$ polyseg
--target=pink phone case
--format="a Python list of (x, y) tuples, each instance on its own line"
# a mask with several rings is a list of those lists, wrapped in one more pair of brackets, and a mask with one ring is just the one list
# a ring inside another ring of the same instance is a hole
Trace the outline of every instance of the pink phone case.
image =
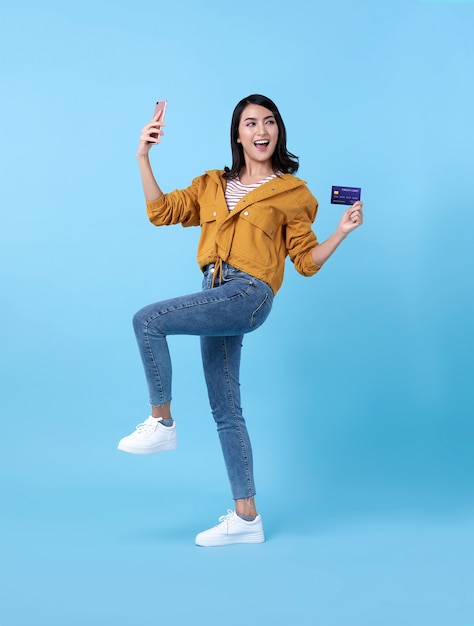
[(165, 100), (159, 100), (158, 102), (157, 100), (155, 107), (154, 116), (155, 116), (161, 111), (163, 112), (161, 117), (161, 121), (164, 121), (165, 114), (167, 105), (167, 101)]
[[(165, 114), (166, 110), (167, 102), (166, 100), (161, 100), (157, 101), (155, 106), (154, 117), (156, 117), (159, 112), (162, 111), (162, 113), (160, 121), (164, 121)], [(154, 138), (158, 138), (158, 134), (156, 133), (151, 134)]]

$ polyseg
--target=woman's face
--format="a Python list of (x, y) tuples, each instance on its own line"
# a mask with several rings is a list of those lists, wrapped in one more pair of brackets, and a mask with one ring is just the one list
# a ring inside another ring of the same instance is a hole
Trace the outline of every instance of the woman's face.
[(250, 161), (264, 163), (271, 160), (277, 144), (279, 131), (277, 123), (273, 114), (270, 110), (260, 105), (252, 104), (248, 104), (242, 113), (239, 124), (237, 142), (241, 144), (242, 146), (246, 163)]

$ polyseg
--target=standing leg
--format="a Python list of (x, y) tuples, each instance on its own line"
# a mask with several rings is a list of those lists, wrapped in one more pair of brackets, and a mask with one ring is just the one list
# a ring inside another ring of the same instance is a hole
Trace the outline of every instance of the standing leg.
[(234, 500), (236, 501), (236, 512), (247, 518), (253, 518), (257, 515), (254, 502), (255, 488), (253, 472), (253, 461), (251, 445), (245, 421), (242, 413), (240, 391), (240, 363), (243, 336), (233, 336), (229, 337), (201, 337), (201, 348), (204, 371), (212, 413), (216, 424)]
[(239, 379), (242, 336), (224, 336), (220, 337), (201, 337), (201, 347), (204, 370), (212, 412), (215, 419), (233, 496), (235, 503), (235, 511), (228, 510), (228, 514), (220, 517), (218, 525), (196, 535), (196, 544), (202, 546), (219, 546), (238, 543), (260, 543), (265, 540), (261, 516), (256, 513), (254, 501), (255, 489), (253, 474), (252, 450), (240, 402), (240, 386)]

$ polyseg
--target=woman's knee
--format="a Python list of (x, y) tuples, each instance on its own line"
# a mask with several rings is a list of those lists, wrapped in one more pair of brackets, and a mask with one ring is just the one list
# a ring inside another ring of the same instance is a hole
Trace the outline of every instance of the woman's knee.
[(147, 322), (149, 318), (149, 313), (147, 313), (148, 307), (144, 307), (135, 313), (132, 320), (134, 330), (136, 334), (141, 333), (146, 328)]

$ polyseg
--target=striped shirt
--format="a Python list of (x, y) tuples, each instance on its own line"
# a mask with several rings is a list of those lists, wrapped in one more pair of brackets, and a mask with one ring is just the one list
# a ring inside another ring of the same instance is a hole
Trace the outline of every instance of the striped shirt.
[(229, 212), (232, 211), (241, 198), (251, 191), (257, 188), (277, 176), (277, 174), (273, 174), (255, 184), (245, 185), (242, 184), (238, 176), (227, 181), (225, 193), (225, 198)]

